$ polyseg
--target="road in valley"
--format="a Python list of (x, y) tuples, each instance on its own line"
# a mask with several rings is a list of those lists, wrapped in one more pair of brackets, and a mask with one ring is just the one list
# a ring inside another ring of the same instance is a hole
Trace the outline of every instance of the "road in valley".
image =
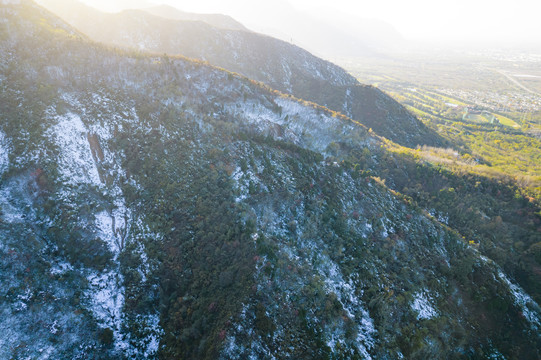
[(492, 70), (507, 78), (507, 79), (520, 88), (534, 95), (539, 96), (541, 97), (541, 94), (538, 93), (528, 88), (522, 84), (517, 80), (508, 74), (500, 70), (496, 69), (490, 69)]

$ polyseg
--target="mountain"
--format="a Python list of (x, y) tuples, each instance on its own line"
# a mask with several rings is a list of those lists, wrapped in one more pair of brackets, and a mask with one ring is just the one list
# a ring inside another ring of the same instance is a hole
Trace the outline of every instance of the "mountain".
[[(205, 359), (376, 358), (539, 358), (540, 307), (492, 261), (484, 257), (455, 232), (388, 188), (364, 166), (386, 155), (379, 138), (357, 122), (324, 108), (280, 93), (236, 74), (182, 57), (155, 56), (112, 48), (93, 42), (44, 9), (27, 0), (2, 0), (0, 28), (0, 301), (0, 358), (82, 359), (87, 358), (198, 358)], [(356, 166), (343, 158), (357, 156)]]
[(287, 41), (292, 41), (313, 53), (326, 58), (355, 58), (367, 56), (373, 56), (401, 48), (407, 43), (399, 32), (390, 24), (381, 20), (366, 18), (361, 18), (362, 14), (356, 14), (330, 10), (317, 14), (317, 4), (309, 10), (300, 11), (287, 0), (277, 0), (272, 3), (262, 4), (256, 9), (252, 10), (252, 14), (259, 22), (254, 21), (248, 18), (243, 19), (248, 26), (262, 33)]
[(240, 30), (249, 31), (246, 27), (232, 18), (232, 17), (220, 14), (202, 14), (190, 13), (179, 10), (171, 6), (165, 5), (161, 5), (143, 9), (149, 13), (163, 18), (175, 20), (190, 21), (201, 21), (217, 28), (228, 30)]
[(86, 3), (91, 3), (93, 8), (99, 9), (106, 12), (112, 13), (119, 12), (127, 8), (132, 9), (141, 9), (153, 7), (156, 3), (152, 1), (144, 0), (82, 0)]
[(405, 146), (412, 147), (421, 144), (441, 146), (446, 142), (411, 114), (402, 106), (377, 88), (360, 84), (357, 80), (340, 67), (314, 56), (308, 52), (292, 44), (252, 32), (223, 30), (200, 22), (184, 21), (175, 21), (149, 15), (139, 10), (127, 10), (119, 14), (110, 14), (102, 13), (72, 0), (40, 0), (41, 3), (94, 40), (118, 46), (131, 47), (161, 54), (180, 54), (192, 58), (207, 61), (212, 64), (262, 82), (275, 89), (330, 108), (362, 123), (379, 134)]

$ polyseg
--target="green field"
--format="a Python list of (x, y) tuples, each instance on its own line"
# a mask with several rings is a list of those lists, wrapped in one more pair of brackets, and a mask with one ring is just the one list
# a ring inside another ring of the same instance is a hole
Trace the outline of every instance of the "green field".
[(462, 121), (477, 123), (495, 124), (499, 124), (517, 129), (520, 128), (519, 123), (510, 117), (522, 114), (510, 114), (506, 116), (493, 111), (485, 110), (480, 114), (474, 114), (470, 113), (466, 115), (466, 107), (474, 107), (474, 104), (468, 103), (464, 100), (453, 98), (439, 93), (433, 90), (423, 89), (419, 87), (405, 87), (397, 85), (392, 87), (387, 83), (383, 89), (417, 115), (428, 118), (427, 120), (439, 121), (443, 120)]
[(448, 167), (454, 171), (480, 174), (494, 178), (508, 178), (541, 199), (541, 102), (541, 96), (536, 96), (537, 82), (541, 83), (541, 78), (514, 78), (533, 91), (526, 91), (511, 79), (513, 73), (532, 73), (535, 66), (531, 64), (513, 63), (526, 68), (509, 68), (510, 64), (483, 57), (446, 58), (440, 55), (430, 62), (413, 57), (398, 61), (391, 58), (379, 59), (370, 58), (340, 63), (362, 82), (377, 85), (449, 142), (450, 149), (428, 149), (416, 154), (426, 161)]

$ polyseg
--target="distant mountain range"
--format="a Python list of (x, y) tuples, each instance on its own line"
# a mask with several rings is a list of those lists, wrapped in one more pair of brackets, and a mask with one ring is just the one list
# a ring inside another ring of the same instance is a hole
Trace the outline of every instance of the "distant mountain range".
[[(247, 22), (248, 26), (261, 32), (288, 42), (292, 42), (317, 55), (327, 58), (375, 56), (402, 48), (407, 42), (397, 30), (390, 24), (381, 20), (367, 18), (363, 18), (361, 14), (331, 13), (319, 17), (297, 9), (286, 0), (278, 0), (272, 3), (261, 5), (260, 11), (255, 11), (259, 18), (263, 19), (267, 18), (275, 20), (259, 24)], [(278, 22), (279, 26), (273, 25)]]

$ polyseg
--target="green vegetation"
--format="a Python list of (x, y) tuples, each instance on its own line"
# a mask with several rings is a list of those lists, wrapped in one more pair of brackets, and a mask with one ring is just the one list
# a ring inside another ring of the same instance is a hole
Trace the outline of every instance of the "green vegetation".
[[(437, 219), (459, 232), (472, 246), (504, 268), (537, 302), (541, 302), (541, 263), (536, 258), (541, 236), (541, 134), (539, 130), (539, 98), (518, 89), (501, 74), (481, 66), (465, 65), (465, 59), (436, 57), (433, 61), (422, 61), (422, 66), (416, 66), (418, 60), (398, 62), (384, 61), (377, 63), (362, 59), (355, 63), (350, 63), (349, 67), (362, 81), (375, 82), (416, 115), (427, 125), (449, 142), (446, 148), (422, 146), (412, 150), (388, 142), (387, 148), (390, 152), (381, 153), (377, 164), (365, 165), (406, 199), (429, 211)], [(493, 61), (492, 67), (507, 66), (504, 61), (491, 60), (484, 57), (483, 62)], [(494, 303), (489, 305), (492, 309), (501, 305)], [(534, 87), (533, 81), (528, 86)]]
[[(515, 91), (514, 85), (496, 72), (480, 67), (461, 66), (459, 60), (437, 59), (419, 68), (410, 67), (409, 63), (400, 64), (388, 62), (381, 65), (369, 64), (368, 69), (354, 68), (361, 79), (368, 79), (374, 74), (392, 74), (386, 77), (376, 75), (374, 80), (448, 142), (448, 147), (440, 148), (423, 146), (416, 149), (403, 148), (389, 142), (387, 149), (391, 152), (380, 155), (380, 163), (371, 167), (387, 184), (425, 209), (432, 211), (473, 244), (486, 256), (497, 262), (523, 286), (537, 301), (541, 301), (541, 275), (539, 271), (541, 263), (535, 261), (535, 254), (541, 235), (541, 138), (535, 136), (537, 112), (533, 111), (526, 117), (516, 104), (501, 110), (510, 103), (492, 104), (489, 100), (507, 101), (505, 96), (493, 95), (497, 92)], [(530, 99), (529, 94), (522, 94), (523, 101)], [(476, 91), (474, 96), (470, 96), (466, 89)], [(530, 106), (535, 106), (535, 98), (531, 100)], [(396, 163), (401, 163), (399, 167), (392, 167)]]
[[(155, 344), (153, 356), (166, 359), (271, 358), (357, 359), (362, 357), (423, 359), (440, 358), (484, 358), (499, 352), (512, 359), (538, 358), (541, 340), (525, 310), (538, 317), (539, 310), (519, 300), (499, 274), (500, 268), (539, 301), (539, 270), (541, 258), (540, 219), (535, 186), (517, 187), (517, 180), (483, 173), (493, 168), (500, 175), (512, 170), (494, 155), (495, 147), (484, 154), (475, 141), (483, 133), (503, 151), (519, 153), (537, 146), (537, 142), (510, 141), (520, 130), (457, 122), (464, 134), (439, 132), (455, 145), (470, 133), (476, 134), (456, 151), (437, 147), (405, 148), (379, 138), (358, 123), (315, 104), (288, 99), (293, 110), (278, 106), (281, 95), (254, 81), (186, 58), (149, 55), (115, 50), (67, 35), (70, 28), (27, 2), (8, 18), (9, 29), (0, 22), (2, 72), (0, 127), (9, 143), (9, 169), (2, 174), (0, 238), (1, 310), (12, 336), (6, 358), (38, 358), (45, 345), (56, 358), (89, 358), (146, 357), (149, 342)], [(365, 101), (355, 105), (370, 115), (412, 119), (399, 105), (374, 88), (358, 86), (349, 89)], [(68, 139), (58, 139), (55, 130), (61, 123), (75, 126)], [(123, 298), (104, 313), (99, 300), (117, 300)], [(521, 162), (509, 166), (531, 166), (536, 155)], [(430, 104), (425, 113), (432, 114), (438, 108)], [(95, 178), (90, 179), (87, 169), (95, 170)], [(425, 94), (432, 102), (438, 95)], [(406, 136), (402, 128), (395, 136)], [(123, 216), (107, 216), (115, 211)]]
[[(510, 79), (510, 71), (518, 72), (521, 66), (524, 73), (535, 72), (535, 63), (524, 61), (516, 63), (511, 67), (507, 61), (485, 55), (467, 55), (424, 54), (404, 56), (399, 63), (391, 58), (377, 62), (367, 59), (343, 63), (362, 81), (375, 82), (416, 115), (448, 142), (444, 147), (452, 149), (443, 157), (441, 151), (434, 148), (417, 153), (426, 161), (438, 166), (445, 166), (452, 172), (479, 174), (491, 179), (513, 181), (526, 195), (534, 198), (537, 203), (541, 203), (541, 132), (539, 128), (540, 97), (519, 88)], [(529, 77), (530, 85), (539, 78)]]

